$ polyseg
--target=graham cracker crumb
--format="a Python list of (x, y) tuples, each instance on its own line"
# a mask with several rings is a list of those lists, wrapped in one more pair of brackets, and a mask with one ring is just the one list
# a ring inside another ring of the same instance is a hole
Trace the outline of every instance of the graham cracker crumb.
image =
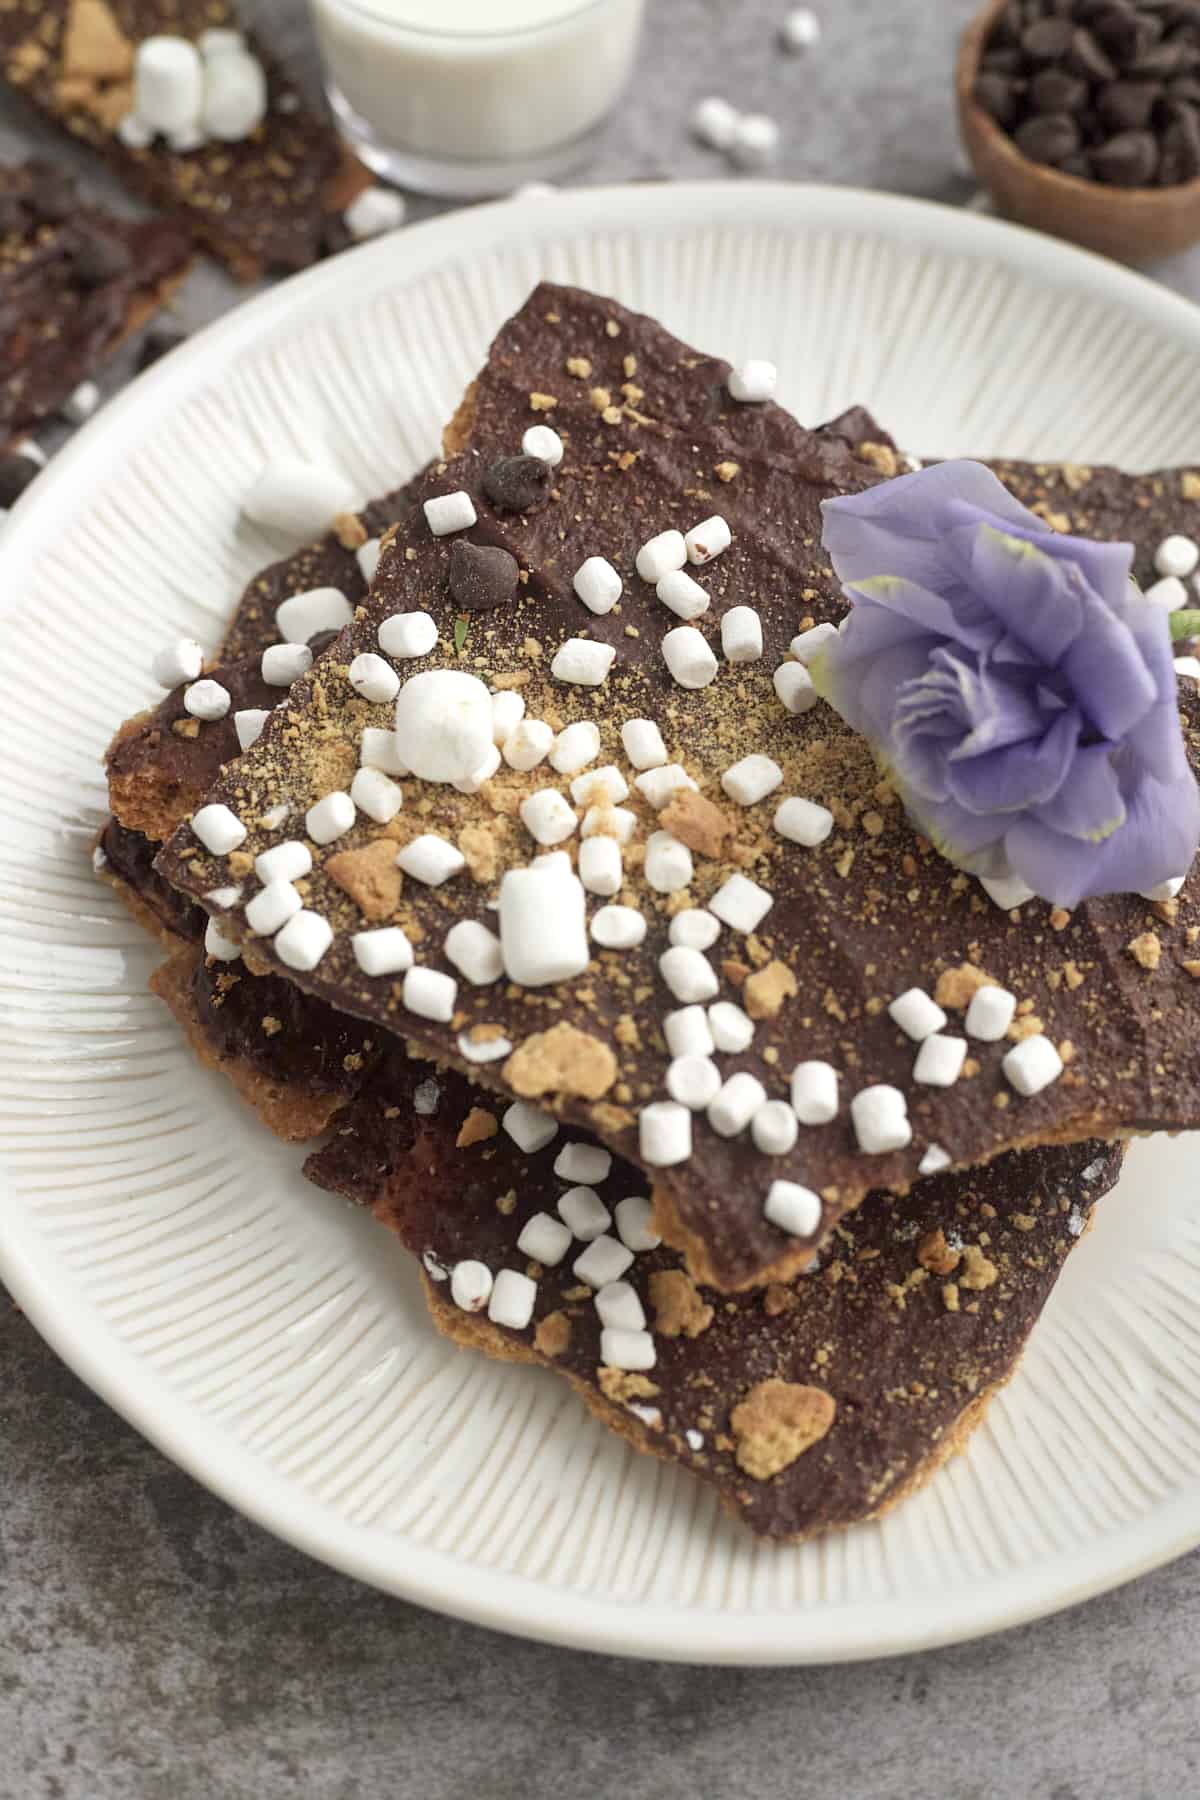
[(859, 459), (868, 463), (889, 479), (897, 476), (900, 471), (900, 465), (896, 453), (888, 446), (868, 441), (859, 444), (856, 453)]
[(536, 1327), (534, 1338), (534, 1346), (539, 1353), (551, 1358), (555, 1358), (565, 1353), (570, 1343), (572, 1327), (570, 1319), (561, 1311), (554, 1311), (541, 1320)]
[(1200, 473), (1185, 470), (1180, 477), (1180, 489), (1181, 497), (1186, 500), (1200, 500)]
[(939, 976), (934, 995), (935, 1002), (944, 1008), (958, 1010), (965, 1009), (980, 988), (997, 984), (994, 978), (968, 961), (944, 972)]
[(1159, 967), (1162, 951), (1162, 944), (1157, 934), (1151, 931), (1147, 931), (1132, 939), (1126, 946), (1127, 951), (1142, 968), (1148, 971), (1154, 971)]
[(467, 1148), (490, 1139), (497, 1135), (498, 1123), (494, 1114), (484, 1108), (472, 1107), (459, 1130), (455, 1141), (458, 1148)]
[(325, 865), (326, 874), (354, 901), (365, 918), (374, 922), (388, 918), (399, 904), (403, 882), (402, 872), (395, 865), (395, 843), (387, 839), (380, 839), (359, 849), (343, 851), (328, 859)]
[(768, 1317), (776, 1317), (793, 1310), (799, 1305), (799, 1297), (791, 1288), (779, 1283), (770, 1283), (764, 1292), (763, 1308)]
[[(615, 1403), (626, 1404), (633, 1400), (654, 1398), (660, 1390), (642, 1374), (604, 1366), (599, 1369), (597, 1375), (597, 1384), (606, 1397)], [(585, 1294), (590, 1295), (591, 1289), (585, 1289)]]
[(190, 716), (185, 718), (180, 718), (173, 721), (171, 729), (174, 734), (186, 740), (194, 740), (199, 737), (200, 720)]
[(1182, 962), (1181, 966), (1186, 973), (1193, 978), (1200, 979), (1200, 960), (1194, 959), (1190, 959)]
[(498, 1197), (496, 1201), (496, 1209), (504, 1216), (509, 1216), (515, 1211), (517, 1200), (516, 1189), (509, 1189)]
[(740, 466), (737, 462), (728, 460), (718, 463), (714, 468), (714, 474), (724, 483), (728, 483), (735, 479), (740, 471)]
[(960, 1303), (959, 1287), (957, 1283), (950, 1282), (943, 1285), (941, 1292), (945, 1309), (950, 1312), (958, 1312)]
[(722, 854), (724, 843), (732, 828), (730, 821), (721, 808), (697, 792), (683, 788), (675, 793), (660, 815), (660, 826), (699, 855), (715, 858)]
[(743, 992), (743, 1006), (753, 1020), (777, 1017), (786, 999), (796, 996), (798, 990), (797, 981), (789, 966), (775, 958), (750, 976), (745, 982)]
[(93, 82), (122, 81), (133, 73), (135, 48), (123, 32), (105, 0), (73, 0), (66, 22), (62, 44), (62, 68), (65, 76), (83, 78)]
[(535, 391), (530, 393), (528, 397), (530, 409), (534, 412), (548, 412), (557, 407), (558, 403), (556, 396), (545, 393)]
[(961, 1254), (950, 1247), (941, 1228), (937, 1228), (925, 1234), (918, 1245), (916, 1254), (918, 1265), (932, 1273), (941, 1275), (950, 1274), (960, 1265)]
[(566, 371), (573, 379), (586, 380), (592, 375), (592, 364), (588, 358), (579, 356), (566, 357), (565, 364)]
[(1041, 1034), (1044, 1030), (1043, 1021), (1035, 1014), (1029, 1013), (1014, 1019), (1008, 1028), (1006, 1035), (1012, 1041), (1018, 1043), (1029, 1037)]
[(598, 1099), (612, 1087), (618, 1072), (616, 1058), (607, 1044), (564, 1021), (547, 1031), (534, 1034), (524, 1040), (504, 1064), (503, 1078), (514, 1093), (523, 1098), (533, 1098), (552, 1092), (592, 1100)]
[(490, 884), (495, 878), (499, 859), (499, 850), (493, 833), (486, 827), (467, 824), (459, 833), (458, 846), (466, 861), (467, 868), (473, 880), (482, 885)]
[(836, 1402), (826, 1390), (770, 1378), (755, 1385), (731, 1413), (730, 1423), (738, 1466), (754, 1480), (766, 1480), (792, 1464), (830, 1431), (836, 1412)]
[(714, 1317), (713, 1307), (705, 1302), (691, 1277), (684, 1270), (666, 1270), (652, 1273), (649, 1278), (649, 1291), (651, 1303), (655, 1310), (655, 1330), (664, 1337), (676, 1338), (682, 1335), (694, 1340), (707, 1329)]
[(332, 523), (334, 532), (341, 546), (349, 550), (356, 550), (368, 541), (368, 534), (359, 517), (353, 513), (340, 513), (335, 516)]
[(999, 1272), (995, 1264), (986, 1257), (982, 1249), (975, 1245), (968, 1245), (963, 1248), (962, 1256), (965, 1267), (965, 1271), (960, 1278), (960, 1286), (972, 1291), (980, 1291), (991, 1287), (999, 1279)]

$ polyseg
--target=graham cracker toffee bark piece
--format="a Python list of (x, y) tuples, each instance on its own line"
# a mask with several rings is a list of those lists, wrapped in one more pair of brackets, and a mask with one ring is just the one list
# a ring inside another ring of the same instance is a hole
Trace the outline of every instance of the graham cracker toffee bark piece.
[(733, 1298), (695, 1286), (678, 1253), (653, 1241), (642, 1173), (564, 1129), (527, 1154), (500, 1124), (496, 1101), (455, 1074), (388, 1058), (343, 1118), (327, 1146), (309, 1156), (305, 1171), (317, 1183), (369, 1207), (423, 1261), (429, 1304), (438, 1328), (460, 1343), (500, 1358), (539, 1363), (565, 1374), (590, 1408), (642, 1450), (683, 1465), (715, 1487), (727, 1509), (765, 1539), (793, 1540), (878, 1515), (921, 1484), (966, 1438), (1013, 1369), (1070, 1249), (1085, 1227), (1090, 1206), (1116, 1180), (1122, 1152), (1097, 1144), (1007, 1155), (980, 1172), (923, 1180), (904, 1199), (880, 1192), (839, 1226), (813, 1273)]
[[(484, 1026), (511, 1042), (511, 1056), (479, 1068), (474, 1078), (550, 1108), (654, 1171), (656, 1215), (699, 1279), (730, 1290), (796, 1271), (838, 1219), (870, 1189), (1042, 1142), (1197, 1122), (1200, 1054), (1189, 1019), (1200, 917), (1191, 889), (1167, 902), (1112, 898), (1060, 915), (1037, 902), (1003, 912), (913, 832), (862, 741), (807, 696), (797, 632), (837, 623), (846, 611), (820, 547), (820, 499), (880, 479), (886, 470), (803, 430), (775, 406), (737, 406), (725, 388), (729, 370), (607, 301), (543, 287), (501, 333), (466, 408), (472, 444), (417, 490), (431, 511), (390, 541), (369, 603), (208, 800), (215, 808), (171, 839), (159, 868), (197, 897), (222, 884), (228, 832), (251, 855), (304, 826), (318, 846), (302, 917), (279, 939), (246, 943), (250, 966), (283, 973), (337, 1006), (403, 1035), (420, 1053), (472, 1069), (472, 1032)], [(474, 676), (525, 703), (522, 748), (461, 793), (442, 782), (401, 778), (405, 804), (382, 825), (349, 804), (364, 731), (388, 732), (394, 706), (361, 699), (348, 671), (368, 655), (388, 664), (397, 682), (434, 670)], [(1001, 1040), (973, 1039), (953, 1087), (914, 1083), (915, 1042), (887, 1008), (910, 988), (925, 992), (958, 1031), (976, 989), (990, 983), (1013, 997)], [(536, 968), (566, 944), (574, 978), (541, 986), (488, 936), (505, 873), (556, 851), (571, 864), (543, 865), (521, 952)], [(650, 585), (680, 554), (673, 538), (720, 514), (732, 543), (691, 577), (705, 604), (669, 667), (671, 604), (699, 604), (689, 585)], [(515, 597), (482, 613), (464, 611), (457, 571), (484, 547), (512, 556)], [(839, 1075), (836, 1116), (796, 1128), (786, 1108), (793, 1069), (816, 1063)], [(1063, 1066), (1054, 1083), (1024, 1097), (1002, 1069), (1003, 1059), (1023, 1037), (1038, 1037)], [(851, 1124), (850, 1101), (883, 1087), (908, 1105), (901, 1141)], [(596, 613), (578, 599), (573, 578), (590, 557), (603, 557), (621, 579), (621, 601)], [(755, 613), (762, 654), (742, 663), (724, 657), (727, 616), (744, 606)], [(552, 425), (565, 453), (545, 477), (518, 458), (531, 422)], [(357, 902), (396, 853), (404, 892), (391, 912), (365, 915)], [(590, 962), (581, 967), (574, 864), (592, 869)], [(404, 932), (385, 967), (359, 935), (380, 924)], [(664, 740), (643, 770), (645, 732), (630, 755), (623, 727), (647, 720)], [(580, 764), (576, 739), (566, 726), (595, 727), (598, 742)], [(614, 835), (621, 860), (585, 849), (589, 835)], [(254, 821), (283, 804), (292, 823), (267, 834)], [(245, 940), (247, 923), (239, 910), (221, 914), (222, 929)]]

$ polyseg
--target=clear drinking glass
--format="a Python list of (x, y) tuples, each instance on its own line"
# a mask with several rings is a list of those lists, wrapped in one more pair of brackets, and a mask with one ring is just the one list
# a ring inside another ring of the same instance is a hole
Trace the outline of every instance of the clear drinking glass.
[(525, 181), (557, 178), (585, 159), (628, 80), (637, 50), (644, 0), (310, 0), (324, 59), (327, 93), (342, 130), (364, 162), (388, 180), (425, 192), (460, 197), (506, 192)]

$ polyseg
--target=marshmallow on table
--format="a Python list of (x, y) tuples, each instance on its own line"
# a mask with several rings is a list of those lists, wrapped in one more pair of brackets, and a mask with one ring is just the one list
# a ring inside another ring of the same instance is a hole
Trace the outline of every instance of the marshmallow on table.
[(353, 609), (345, 595), (334, 587), (320, 587), (294, 595), (280, 604), (276, 611), (275, 622), (281, 637), (290, 644), (307, 644), (311, 638), (326, 631), (340, 631), (353, 619)]
[(702, 951), (710, 948), (720, 934), (720, 922), (707, 909), (687, 908), (675, 915), (671, 921), (668, 934), (670, 944), (687, 946)]
[(707, 1119), (713, 1131), (723, 1138), (735, 1136), (743, 1130), (767, 1100), (765, 1089), (755, 1076), (746, 1071), (739, 1071), (728, 1078), (707, 1108)]
[(825, 645), (838, 636), (837, 628), (830, 623), (822, 623), (811, 627), (800, 633), (791, 640), (790, 649), (791, 655), (802, 664), (807, 665)]
[(498, 916), (505, 971), (510, 980), (522, 986), (541, 986), (572, 978), (585, 971), (589, 959), (585, 889), (568, 864), (551, 867), (511, 869), (504, 874), (500, 886)]
[(783, 1100), (767, 1100), (753, 1115), (751, 1121), (751, 1137), (755, 1146), (761, 1153), (776, 1156), (788, 1154), (794, 1147), (798, 1137), (799, 1127), (794, 1110)]
[(285, 642), (269, 646), (263, 651), (260, 666), (261, 678), (266, 685), (282, 687), (288, 687), (312, 667), (313, 654), (306, 644)]
[(820, 21), (815, 13), (807, 7), (794, 8), (787, 14), (780, 31), (780, 38), (784, 48), (793, 53), (800, 53), (816, 45), (821, 37)]
[(671, 529), (660, 533), (643, 544), (636, 555), (635, 564), (638, 575), (649, 584), (654, 585), (670, 572), (682, 569), (687, 561), (687, 550), (683, 534), (677, 530)]
[(382, 544), (380, 538), (371, 538), (356, 548), (354, 554), (362, 577), (369, 587), (373, 584), (377, 571), (382, 548)]
[(190, 40), (174, 35), (156, 34), (143, 39), (138, 45), (134, 62), (133, 116), (141, 127), (153, 134), (171, 134), (194, 129), (198, 124), (203, 103), (204, 65), (196, 47)]
[(598, 727), (591, 721), (578, 721), (567, 726), (557, 734), (549, 756), (550, 765), (560, 774), (575, 775), (597, 759), (602, 744)]
[(693, 878), (694, 868), (692, 855), (688, 847), (668, 832), (655, 830), (648, 838), (645, 848), (643, 871), (647, 883), (658, 892), (669, 893), (679, 891), (687, 887)]
[(478, 1312), (488, 1305), (493, 1289), (493, 1277), (486, 1264), (474, 1259), (466, 1259), (456, 1264), (451, 1274), (450, 1289), (452, 1299), (459, 1308), (468, 1312)]
[(500, 942), (494, 933), (479, 921), (463, 920), (452, 926), (445, 939), (444, 946), (445, 955), (465, 978), (474, 985), (488, 985), (499, 979), (503, 973), (503, 959)]
[(607, 1284), (595, 1294), (594, 1303), (602, 1326), (615, 1330), (644, 1332), (646, 1322), (644, 1310), (635, 1289), (627, 1281), (615, 1281)]
[(1188, 604), (1188, 591), (1182, 580), (1172, 574), (1159, 580), (1145, 590), (1144, 599), (1150, 604), (1168, 612), (1178, 611)]
[(834, 823), (833, 813), (824, 806), (798, 796), (789, 796), (778, 805), (773, 818), (773, 828), (783, 837), (806, 848), (816, 847), (830, 836)]
[(245, 906), (246, 923), (258, 936), (273, 936), (293, 916), (301, 910), (303, 904), (301, 896), (289, 879), (280, 878), (267, 883)]
[(580, 827), (581, 837), (585, 839), (595, 836), (612, 836), (620, 846), (629, 842), (637, 826), (637, 815), (627, 808), (607, 804), (588, 807)]
[(719, 981), (715, 971), (702, 953), (686, 946), (671, 946), (659, 956), (659, 969), (663, 979), (676, 999), (687, 1005), (712, 999), (719, 990)]
[(722, 1053), (737, 1054), (749, 1047), (754, 1035), (755, 1025), (746, 1012), (734, 1003), (720, 1000), (707, 1008), (708, 1021), (715, 1048)]
[(812, 1237), (819, 1228), (822, 1215), (822, 1204), (818, 1195), (807, 1187), (787, 1180), (777, 1180), (771, 1183), (764, 1205), (764, 1217), (790, 1235), (805, 1238)]
[(443, 972), (420, 966), (413, 966), (405, 973), (401, 1000), (407, 1010), (435, 1022), (448, 1023), (453, 1017), (457, 993), (457, 982)]
[(374, 727), (364, 727), (360, 741), (360, 763), (362, 767), (375, 769), (393, 776), (404, 776), (410, 772), (400, 759), (397, 748), (395, 731)]
[(522, 823), (539, 844), (549, 846), (557, 845), (575, 833), (578, 823), (577, 816), (561, 793), (551, 788), (541, 788), (527, 796), (520, 804), (519, 812)]
[(237, 711), (234, 715), (234, 725), (240, 749), (244, 752), (254, 745), (261, 734), (270, 713), (265, 709), (249, 708)]
[(393, 190), (377, 185), (372, 185), (359, 195), (345, 210), (343, 215), (347, 228), (354, 239), (360, 241), (396, 229), (403, 223), (406, 212), (406, 204), (403, 196)]
[(576, 595), (589, 610), (598, 615), (608, 614), (621, 597), (623, 584), (619, 573), (607, 560), (599, 556), (592, 556), (580, 565), (574, 576), (573, 585)]
[(572, 1264), (572, 1271), (579, 1279), (594, 1289), (599, 1289), (620, 1278), (633, 1263), (634, 1253), (618, 1240), (605, 1233), (594, 1238)]
[(961, 1073), (967, 1052), (967, 1039), (935, 1033), (923, 1039), (914, 1063), (913, 1080), (924, 1085), (947, 1087), (954, 1085)]
[(609, 1210), (592, 1187), (583, 1182), (565, 1190), (556, 1203), (559, 1214), (575, 1237), (584, 1242), (591, 1242), (608, 1231), (611, 1221)]
[(590, 928), (592, 938), (604, 949), (622, 949), (635, 947), (645, 939), (647, 928), (645, 918), (636, 909), (621, 905), (606, 905), (598, 910), (592, 917)]
[(202, 107), (199, 120), (199, 130), (202, 136), (224, 142), (240, 142), (250, 136), (262, 122), (267, 112), (268, 96), (265, 72), (256, 57), (244, 49), (226, 48), (222, 53), (205, 57)]
[(307, 834), (316, 843), (321, 846), (331, 843), (353, 827), (356, 817), (355, 804), (347, 792), (335, 791), (326, 795), (307, 810), (305, 820)]
[(255, 871), (258, 878), (264, 885), (278, 879), (297, 880), (310, 873), (312, 866), (312, 856), (307, 844), (299, 840), (288, 840), (257, 854), (255, 861)]
[(540, 719), (524, 719), (519, 720), (502, 745), (503, 760), (516, 771), (528, 772), (545, 760), (555, 742), (555, 734), (551, 726)]
[(714, 1039), (704, 1007), (698, 1004), (690, 1004), (667, 1014), (663, 1022), (664, 1035), (672, 1057), (677, 1059), (694, 1057), (709, 1058), (715, 1049)]
[(816, 689), (806, 667), (799, 662), (784, 662), (777, 667), (772, 678), (776, 695), (789, 712), (796, 714), (809, 710), (818, 700)]
[(575, 777), (570, 784), (572, 801), (577, 805), (615, 806), (629, 796), (628, 784), (618, 768), (610, 764), (597, 769), (591, 769)]
[(352, 938), (352, 948), (359, 967), (369, 977), (405, 972), (413, 966), (414, 955), (411, 943), (404, 931), (398, 927), (383, 927), (354, 934)]
[(427, 886), (436, 887), (461, 872), (465, 865), (465, 857), (458, 847), (436, 833), (424, 833), (411, 840), (397, 854), (395, 860), (398, 867), (407, 875)]
[(694, 1111), (705, 1110), (721, 1091), (722, 1079), (715, 1063), (707, 1056), (688, 1055), (673, 1059), (666, 1072), (666, 1088), (672, 1099)]
[(193, 683), (186, 688), (183, 699), (185, 710), (192, 716), (204, 722), (214, 722), (226, 716), (232, 703), (230, 692), (222, 685), (212, 679), (204, 678)]
[(429, 654), (437, 646), (438, 630), (435, 620), (426, 611), (417, 611), (393, 615), (381, 622), (376, 635), (380, 648), (388, 655), (403, 659), (411, 659)]
[(642, 1108), (639, 1115), (639, 1153), (641, 1161), (649, 1167), (672, 1166), (688, 1160), (692, 1152), (692, 1116), (688, 1108), (674, 1101), (652, 1102)]
[(614, 1211), (618, 1234), (627, 1247), (639, 1253), (658, 1248), (662, 1238), (651, 1228), (652, 1208), (650, 1199), (640, 1196), (628, 1196), (617, 1203)]
[(678, 790), (698, 791), (697, 784), (679, 764), (669, 764), (664, 766), (654, 766), (646, 769), (634, 779), (634, 786), (656, 811), (663, 809)]
[(241, 955), (241, 947), (239, 943), (222, 933), (216, 921), (210, 918), (206, 926), (204, 941), (204, 947), (206, 955), (220, 961), (236, 961)]
[(783, 782), (782, 768), (770, 758), (757, 753), (751, 753), (724, 771), (721, 777), (721, 788), (732, 801), (743, 806), (751, 806), (762, 800)]
[(190, 822), (193, 832), (212, 855), (226, 855), (240, 847), (247, 837), (246, 827), (224, 803), (208, 803), (193, 814)]
[(965, 1014), (965, 1029), (968, 1035), (981, 1041), (994, 1042), (1004, 1038), (1013, 1019), (1017, 1003), (1015, 995), (999, 986), (988, 985), (978, 989), (972, 997)]
[(62, 406), (63, 415), (72, 423), (83, 424), (97, 409), (100, 402), (100, 391), (95, 382), (86, 379), (74, 389)]
[(791, 1082), (791, 1099), (793, 1109), (800, 1123), (810, 1126), (828, 1123), (836, 1117), (838, 1110), (838, 1075), (832, 1065), (819, 1059), (799, 1063), (793, 1071)]
[(693, 565), (704, 565), (727, 549), (732, 541), (730, 528), (726, 520), (720, 515), (714, 515), (694, 527), (685, 534), (685, 544), (688, 561)]
[(656, 583), (656, 594), (659, 600), (679, 618), (689, 621), (703, 615), (709, 608), (710, 596), (698, 582), (683, 569), (670, 571)]
[(351, 783), (349, 794), (357, 809), (379, 824), (388, 824), (401, 809), (403, 802), (403, 791), (398, 784), (380, 770), (363, 766), (356, 773)]
[(532, 1155), (553, 1141), (559, 1129), (556, 1119), (544, 1110), (524, 1101), (514, 1101), (506, 1110), (501, 1119), (502, 1127), (525, 1155)]
[(604, 1181), (610, 1175), (613, 1160), (610, 1152), (601, 1146), (577, 1141), (568, 1141), (561, 1149), (554, 1163), (554, 1173), (562, 1179), (578, 1183), (593, 1184)]
[(703, 688), (712, 682), (718, 671), (718, 662), (706, 640), (694, 626), (683, 625), (668, 632), (661, 642), (662, 655), (672, 677), (681, 687), (692, 690)]
[(553, 678), (570, 684), (586, 686), (600, 686), (606, 679), (616, 655), (615, 648), (591, 639), (573, 638), (563, 643), (552, 660), (551, 671)]
[(1155, 553), (1154, 566), (1160, 576), (1186, 578), (1195, 572), (1200, 561), (1200, 546), (1191, 538), (1178, 534), (1173, 534), (1162, 540)]
[(733, 399), (741, 403), (761, 403), (771, 400), (775, 394), (777, 383), (777, 372), (775, 364), (761, 359), (753, 359), (731, 370), (728, 380), (728, 391)]
[(477, 522), (477, 513), (470, 496), (465, 490), (458, 490), (448, 494), (431, 497), (423, 502), (423, 512), (432, 535), (439, 537), (470, 528)]
[(627, 757), (632, 765), (640, 771), (647, 771), (667, 763), (667, 753), (660, 729), (655, 721), (643, 719), (629, 719), (621, 727), (622, 743)]
[(738, 120), (730, 147), (730, 154), (739, 167), (750, 169), (764, 168), (771, 164), (777, 156), (780, 142), (780, 129), (776, 121), (766, 114), (745, 115)]
[(523, 454), (535, 457), (552, 468), (558, 466), (564, 455), (564, 441), (553, 428), (545, 425), (534, 425), (527, 428), (522, 438), (521, 447)]
[(656, 1351), (652, 1335), (646, 1330), (629, 1330), (606, 1327), (600, 1333), (600, 1360), (603, 1365), (625, 1371), (644, 1371), (654, 1367), (656, 1362)]
[(941, 1146), (935, 1143), (927, 1147), (918, 1165), (918, 1173), (925, 1176), (941, 1172), (950, 1167), (952, 1159), (947, 1151)]
[(1043, 1034), (1036, 1034), (1024, 1039), (1005, 1055), (1002, 1061), (1003, 1072), (1014, 1089), (1025, 1098), (1036, 1095), (1059, 1078), (1063, 1071), (1063, 1062), (1054, 1044)]
[(732, 608), (722, 616), (720, 625), (723, 654), (729, 663), (742, 663), (754, 661), (761, 657), (763, 649), (763, 636), (760, 616), (754, 608), (742, 604)]
[(558, 1266), (572, 1243), (572, 1233), (562, 1222), (543, 1212), (538, 1212), (527, 1220), (517, 1239), (517, 1248), (520, 1252), (547, 1267)]
[(200, 676), (204, 659), (202, 647), (197, 641), (190, 639), (178, 639), (155, 654), (151, 666), (154, 679), (159, 685), (169, 690), (184, 682), (194, 681)]
[(582, 841), (579, 848), (578, 863), (579, 878), (587, 891), (605, 897), (610, 897), (620, 891), (623, 877), (621, 850), (615, 839), (607, 836), (593, 836)]
[(914, 987), (902, 993), (890, 1003), (887, 1010), (893, 1021), (915, 1042), (920, 1042), (931, 1035), (940, 1031), (947, 1022), (947, 1016), (941, 1007), (922, 989)]
[(396, 702), (396, 751), (402, 763), (422, 780), (451, 782), (471, 777), (484, 762), (492, 745), (492, 697), (483, 682), (463, 671), (434, 669), (410, 677), (403, 685)]
[(299, 972), (308, 972), (315, 968), (332, 943), (333, 932), (327, 920), (316, 912), (305, 909), (293, 914), (273, 939), (274, 949), (285, 965)]
[(383, 658), (372, 652), (362, 652), (355, 656), (349, 665), (348, 678), (353, 689), (364, 699), (372, 703), (385, 704), (394, 701), (399, 691), (400, 679), (396, 672)]
[(243, 501), (243, 512), (255, 522), (304, 542), (319, 536), (339, 513), (353, 510), (354, 492), (347, 476), (330, 465), (309, 462), (297, 457), (276, 458), (266, 466)]
[(492, 713), (493, 743), (501, 747), (524, 718), (526, 709), (525, 700), (518, 690), (503, 689), (493, 693), (491, 701)]
[(722, 922), (734, 929), (748, 934), (754, 932), (774, 904), (774, 897), (770, 892), (742, 874), (734, 873), (709, 900), (708, 907)]
[(537, 1295), (537, 1283), (518, 1271), (503, 1269), (496, 1275), (488, 1305), (488, 1317), (494, 1323), (515, 1330), (525, 1329), (530, 1324)]
[(727, 150), (732, 143), (739, 119), (739, 115), (735, 108), (723, 98), (718, 96), (710, 96), (701, 100), (694, 109), (691, 116), (691, 130), (701, 141), (718, 150)]
[(907, 1100), (901, 1091), (887, 1084), (876, 1084), (860, 1090), (851, 1101), (851, 1116), (859, 1148), (866, 1154), (877, 1155), (904, 1148), (911, 1143), (912, 1131), (907, 1114)]

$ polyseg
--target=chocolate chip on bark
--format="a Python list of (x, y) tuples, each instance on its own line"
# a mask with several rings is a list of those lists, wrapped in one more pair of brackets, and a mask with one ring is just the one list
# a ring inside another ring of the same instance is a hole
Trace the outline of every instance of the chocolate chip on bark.
[(123, 241), (84, 229), (79, 232), (72, 243), (70, 253), (73, 273), (80, 285), (86, 289), (100, 287), (129, 273), (132, 263), (130, 252)]
[(540, 458), (528, 454), (497, 459), (485, 472), (482, 484), (485, 495), (497, 509), (503, 511), (526, 512), (541, 499), (551, 472), (548, 464)]
[(519, 564), (509, 552), (500, 547), (480, 546), (458, 539), (451, 548), (449, 570), (450, 591), (457, 605), (468, 611), (489, 610), (512, 600), (517, 590), (519, 575)]
[(1098, 177), (1109, 184), (1124, 187), (1143, 187), (1153, 184), (1159, 161), (1159, 148), (1155, 137), (1149, 132), (1131, 131), (1117, 134), (1092, 152), (1093, 166)]
[(1023, 154), (1032, 161), (1054, 167), (1077, 151), (1081, 144), (1080, 130), (1075, 120), (1066, 114), (1045, 114), (1032, 117), (1019, 126), (1014, 135), (1014, 141)]
[(40, 471), (40, 465), (28, 457), (15, 453), (0, 456), (0, 508), (10, 508)]

